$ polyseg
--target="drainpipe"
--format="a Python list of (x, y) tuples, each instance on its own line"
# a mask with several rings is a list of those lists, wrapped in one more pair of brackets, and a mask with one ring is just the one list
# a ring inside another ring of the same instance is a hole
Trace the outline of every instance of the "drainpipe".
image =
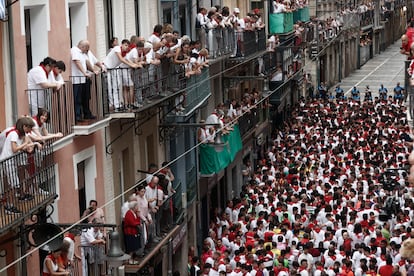
[(12, 110), (13, 118), (13, 122), (17, 121), (18, 116), (16, 115), (20, 112), (18, 112), (17, 102), (16, 81), (15, 74), (16, 70), (14, 62), (13, 62), (15, 54), (14, 49), (14, 39), (13, 24), (12, 9), (11, 5), (8, 5), (7, 10), (9, 17), (7, 22), (9, 42), (9, 57), (10, 79), (10, 85)]

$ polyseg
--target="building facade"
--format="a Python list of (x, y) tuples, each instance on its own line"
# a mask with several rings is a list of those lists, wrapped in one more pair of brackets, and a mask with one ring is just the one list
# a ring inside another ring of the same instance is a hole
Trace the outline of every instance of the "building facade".
[[(34, 275), (40, 272), (45, 252), (36, 249), (38, 242), (30, 240), (37, 223), (54, 223), (64, 231), (69, 228), (85, 229), (80, 217), (93, 198), (103, 208), (108, 229), (121, 231), (121, 207), (138, 184), (144, 182), (151, 163), (161, 170), (164, 161), (176, 176), (173, 185), (175, 193), (164, 200), (163, 210), (171, 216), (171, 223), (164, 233), (160, 242), (146, 253), (138, 263), (124, 266), (127, 274), (170, 275), (175, 269), (185, 274), (191, 246), (199, 254), (210, 223), (219, 209), (224, 210), (227, 200), (238, 196), (245, 180), (242, 173), (248, 163), (260, 159), (269, 145), (272, 131), (288, 117), (290, 108), (302, 97), (309, 96), (308, 86), (322, 81), (333, 85), (399, 38), (412, 9), (407, 3), (395, 1), (388, 14), (381, 17), (379, 11), (340, 17), (344, 25), (336, 32), (330, 31), (323, 22), (342, 8), (334, 5), (332, 1), (311, 1), (309, 5), (290, 13), (272, 14), (272, 1), (241, 0), (201, 1), (192, 0), (156, 1), (134, 0), (115, 1), (107, 0), (22, 0), (13, 2), (5, 1), (7, 13), (0, 24), (0, 81), (3, 90), (0, 94), (0, 130), (13, 125), (20, 116), (30, 114), (31, 92), (38, 92), (45, 96), (45, 106), (50, 112), (49, 132), (61, 132), (63, 137), (46, 144), (45, 149), (35, 153), (35, 171), (29, 171), (29, 156), (24, 152), (12, 157), (12, 168), (18, 172), (21, 186), (31, 187), (36, 195), (33, 201), (21, 201), (8, 194), (13, 194), (7, 162), (2, 160), (2, 206), (0, 212), (0, 275)], [(195, 17), (200, 6), (208, 8), (216, 5), (239, 8), (243, 17), (255, 9), (259, 10), (265, 27), (238, 32), (232, 28), (214, 29), (207, 31), (210, 65), (199, 74), (188, 76), (168, 59), (163, 59), (160, 64), (132, 70), (134, 97), (143, 97), (140, 108), (112, 110), (111, 101), (117, 98), (123, 102), (125, 82), (114, 90), (118, 80), (112, 73), (123, 75), (127, 69), (114, 69), (107, 72), (98, 71), (90, 79), (90, 108), (96, 119), (78, 123), (75, 118), (70, 49), (86, 38), (90, 43), (90, 49), (101, 62), (107, 55), (111, 38), (117, 37), (121, 40), (136, 35), (148, 38), (157, 24), (171, 24), (182, 35), (187, 34), (196, 39)], [(248, 99), (249, 110), (239, 114), (232, 127), (219, 143), (203, 144), (198, 139), (198, 130), (221, 103), (242, 102)], [(65, 84), (61, 90), (46, 89), (39, 91), (28, 90), (27, 72), (49, 56), (65, 62), (66, 70), (63, 74)], [(8, 199), (23, 212), (18, 214), (7, 214), (4, 207)], [(268, 43), (271, 35), (276, 35), (279, 41)], [(362, 45), (361, 40), (370, 37), (371, 44)], [(273, 78), (279, 69), (282, 79)], [(282, 28), (278, 20), (286, 23)], [(39, 188), (48, 193), (38, 193)]]

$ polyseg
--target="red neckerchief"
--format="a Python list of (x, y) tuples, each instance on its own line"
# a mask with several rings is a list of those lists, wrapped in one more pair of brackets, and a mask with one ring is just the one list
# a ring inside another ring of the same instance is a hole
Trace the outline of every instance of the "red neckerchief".
[(122, 51), (122, 48), (121, 51), (121, 56), (123, 57), (127, 56), (126, 55), (130, 50), (129, 46), (126, 51)]
[(19, 134), (17, 129), (16, 129), (14, 125), (10, 130), (6, 132), (6, 138), (11, 132), (15, 131)]
[(40, 117), (39, 119), (37, 115), (32, 118), (37, 122), (37, 123), (40, 128), (43, 124), (40, 120)]
[(156, 32), (153, 32), (154, 35), (158, 37), (160, 37), (160, 34)]
[(49, 72), (48, 72), (43, 64), (38, 65), (43, 69), (45, 73), (47, 78), (48, 78), (48, 76)]

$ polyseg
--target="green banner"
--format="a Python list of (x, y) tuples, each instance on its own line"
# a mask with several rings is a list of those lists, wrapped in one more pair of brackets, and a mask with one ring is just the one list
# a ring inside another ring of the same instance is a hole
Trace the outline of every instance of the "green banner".
[(242, 142), (238, 125), (235, 125), (233, 131), (226, 135), (223, 135), (222, 138), (224, 144), (220, 145), (210, 144), (204, 144), (200, 145), (200, 173), (206, 175), (214, 174), (219, 172), (225, 168), (234, 160), (236, 155), (242, 148)]

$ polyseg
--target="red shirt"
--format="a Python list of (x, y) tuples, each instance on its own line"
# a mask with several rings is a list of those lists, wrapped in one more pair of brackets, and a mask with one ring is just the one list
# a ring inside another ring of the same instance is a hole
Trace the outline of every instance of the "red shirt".
[(381, 276), (391, 276), (393, 273), (393, 266), (391, 265), (384, 265), (379, 268), (379, 271), (378, 271)]
[(137, 226), (140, 225), (140, 217), (133, 212), (132, 210), (128, 210), (125, 216), (124, 221), (124, 234), (127, 235), (136, 235), (138, 234), (138, 230)]

